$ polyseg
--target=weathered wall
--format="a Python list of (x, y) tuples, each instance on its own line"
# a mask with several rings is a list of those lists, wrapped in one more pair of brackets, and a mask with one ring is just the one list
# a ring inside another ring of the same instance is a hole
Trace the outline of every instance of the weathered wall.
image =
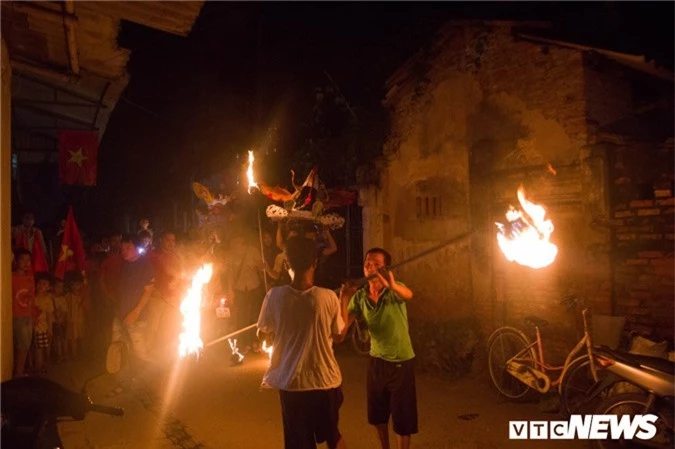
[(611, 178), (613, 186), (612, 205), (614, 219), (611, 223), (614, 234), (614, 251), (615, 313), (627, 317), (627, 328), (658, 337), (672, 339), (675, 315), (675, 264), (674, 260), (675, 244), (674, 223), (675, 199), (673, 195), (673, 182), (675, 178), (673, 171), (673, 138), (662, 144), (633, 144), (612, 145), (611, 151), (612, 157)]
[[(575, 320), (558, 305), (559, 298), (568, 291), (586, 295), (599, 304), (609, 304), (608, 229), (593, 227), (593, 220), (606, 217), (604, 163), (588, 151), (587, 103), (584, 90), (584, 62), (581, 52), (514, 40), (508, 23), (462, 23), (446, 28), (435, 46), (426, 54), (421, 54), (392, 76), (387, 101), (393, 112), (392, 132), (385, 148), (388, 161), (380, 190), (370, 189), (362, 198), (364, 217), (370, 214), (370, 224), (363, 229), (369, 244), (383, 244), (391, 249), (396, 259), (401, 259), (471, 227), (477, 231), (470, 245), (438, 252), (402, 270), (402, 276), (418, 293), (419, 300), (410, 306), (412, 314), (430, 320), (443, 316), (454, 317), (474, 314), (479, 317), (485, 334), (504, 322), (520, 324), (522, 316), (536, 313), (572, 335)], [(553, 266), (538, 271), (505, 262), (497, 247), (495, 221), (502, 220), (509, 204), (517, 204), (516, 190), (522, 182), (533, 202), (545, 205), (556, 227), (553, 237), (561, 252)], [(443, 212), (437, 217), (418, 216), (417, 198), (439, 197)], [(547, 169), (549, 162), (557, 171), (556, 175)], [(382, 217), (382, 226), (372, 223)]]
[(614, 62), (597, 55), (585, 55), (584, 64), (586, 68), (584, 76), (585, 82), (585, 96), (587, 100), (587, 122), (591, 128), (600, 127), (611, 124), (634, 114), (632, 88), (631, 81), (624, 76), (625, 69)]
[(2, 40), (1, 55), (1, 65), (0, 86), (1, 90), (0, 103), (0, 120), (1, 124), (0, 141), (0, 299), (0, 364), (0, 380), (4, 381), (11, 378), (13, 356), (11, 290), (11, 192), (11, 70), (7, 48), (4, 40)]

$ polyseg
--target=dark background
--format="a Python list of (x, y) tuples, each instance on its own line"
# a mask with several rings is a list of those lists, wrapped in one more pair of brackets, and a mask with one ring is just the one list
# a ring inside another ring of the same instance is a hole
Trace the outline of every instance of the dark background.
[[(294, 168), (302, 180), (313, 163), (320, 164), (320, 178), (330, 187), (354, 185), (356, 167), (380, 153), (388, 128), (387, 112), (381, 105), (386, 80), (400, 64), (431, 40), (440, 26), (449, 19), (474, 18), (552, 21), (556, 35), (565, 40), (647, 56), (668, 67), (673, 67), (673, 2), (496, 2), (465, 3), (455, 2), (253, 3), (207, 2), (187, 39), (124, 22), (118, 44), (132, 50), (129, 68), (131, 82), (117, 104), (101, 144), (99, 160), (99, 180), (97, 188), (62, 188), (62, 207), (50, 217), (36, 210), (39, 226), (49, 227), (65, 215), (67, 204), (74, 204), (80, 226), (91, 233), (105, 233), (141, 216), (155, 216), (173, 208), (192, 211), (198, 203), (189, 185), (197, 180), (226, 193), (241, 189), (246, 179), (241, 179), (248, 149), (257, 150), (259, 177), (269, 183), (290, 187), (289, 169)], [(56, 176), (42, 178), (56, 181)]]

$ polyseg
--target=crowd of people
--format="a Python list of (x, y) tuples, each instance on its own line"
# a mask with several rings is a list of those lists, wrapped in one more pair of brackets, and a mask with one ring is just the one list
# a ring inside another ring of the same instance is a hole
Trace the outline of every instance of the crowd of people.
[[(411, 435), (417, 432), (417, 416), (413, 350), (408, 331), (406, 304), (414, 294), (385, 269), (392, 261), (385, 249), (374, 248), (365, 253), (364, 274), (370, 279), (362, 286), (346, 282), (339, 292), (322, 287), (322, 264), (338, 249), (329, 231), (311, 226), (278, 226), (274, 238), (272, 232), (262, 233), (262, 248), (255, 244), (257, 235), (236, 227), (223, 234), (216, 229), (183, 239), (169, 229), (155, 234), (144, 219), (132, 236), (115, 233), (90, 243), (86, 269), (67, 271), (61, 280), (34, 259), (42, 238), (31, 214), (15, 233), (12, 303), (14, 342), (14, 375), (44, 374), (52, 363), (88, 356), (105, 358), (116, 352), (125, 362), (110, 397), (129, 389), (135, 376), (148, 369), (161, 368), (176, 358), (182, 321), (180, 305), (195, 272), (207, 262), (213, 265), (213, 275), (206, 289), (202, 317), (202, 339), (216, 338), (226, 332), (257, 323), (258, 339), (253, 331), (240, 335), (241, 351), (260, 352), (260, 342), (272, 343), (274, 350), (262, 385), (279, 390), (286, 448), (315, 448), (317, 443), (326, 442), (330, 448), (346, 447), (337, 425), (342, 399), (342, 376), (331, 345), (344, 339), (352, 321), (358, 317), (366, 322), (372, 337), (367, 379), (368, 420), (376, 429), (382, 448), (389, 448), (388, 423), (391, 416), (399, 448), (409, 447)], [(215, 309), (224, 305), (231, 309), (230, 320), (219, 319)]]
[[(189, 236), (180, 236), (170, 230), (154, 233), (147, 219), (140, 220), (137, 231), (127, 235), (117, 232), (95, 239), (89, 239), (86, 267), (68, 271), (59, 277), (55, 276), (54, 263), (48, 264), (45, 241), (32, 213), (26, 213), (21, 224), (13, 229), (13, 274), (14, 376), (45, 373), (52, 364), (83, 357), (106, 358), (111, 342), (121, 341), (136, 361), (162, 363), (175, 354), (176, 340), (181, 329), (180, 303), (196, 270), (205, 263), (213, 263), (214, 274), (207, 288), (203, 322), (205, 338), (216, 337), (224, 332), (255, 323), (266, 291), (273, 286), (288, 284), (291, 280), (283, 250), (285, 240), (299, 233), (311, 237), (324, 258), (335, 252), (337, 247), (329, 231), (279, 225), (276, 231), (263, 231), (263, 251), (258, 243), (257, 232), (244, 228), (200, 230)], [(259, 352), (261, 348), (252, 331), (240, 338), (241, 352)], [(214, 309), (224, 302), (232, 312), (229, 320), (216, 320)]]

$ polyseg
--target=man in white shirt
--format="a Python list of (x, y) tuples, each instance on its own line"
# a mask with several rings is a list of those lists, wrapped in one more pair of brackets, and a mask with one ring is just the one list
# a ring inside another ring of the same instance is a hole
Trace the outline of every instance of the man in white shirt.
[(332, 343), (344, 327), (339, 300), (332, 290), (314, 286), (314, 275), (317, 263), (316, 243), (305, 237), (295, 237), (287, 241), (285, 250), (288, 262), (295, 275), (291, 285), (272, 288), (266, 295), (257, 324), (259, 337), (274, 344), (270, 367), (263, 377), (263, 386), (278, 389), (280, 393), (285, 449), (315, 449), (317, 443), (326, 442), (330, 449), (346, 447), (338, 429), (339, 410), (343, 399), (341, 388), (342, 379), (340, 370), (333, 352)]

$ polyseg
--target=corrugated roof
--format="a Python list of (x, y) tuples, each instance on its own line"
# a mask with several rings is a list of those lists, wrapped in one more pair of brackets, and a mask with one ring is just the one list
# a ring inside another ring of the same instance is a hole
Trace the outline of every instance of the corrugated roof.
[(50, 1), (21, 2), (4, 0), (1, 4), (2, 36), (8, 47), (14, 76), (12, 100), (14, 148), (32, 150), (55, 149), (59, 129), (97, 129), (102, 137), (110, 115), (129, 80), (126, 68), (131, 52), (116, 45), (121, 21), (126, 20), (173, 34), (187, 36), (203, 6), (203, 1), (188, 2), (166, 1), (121, 2), (99, 1), (69, 1), (64, 2)]

